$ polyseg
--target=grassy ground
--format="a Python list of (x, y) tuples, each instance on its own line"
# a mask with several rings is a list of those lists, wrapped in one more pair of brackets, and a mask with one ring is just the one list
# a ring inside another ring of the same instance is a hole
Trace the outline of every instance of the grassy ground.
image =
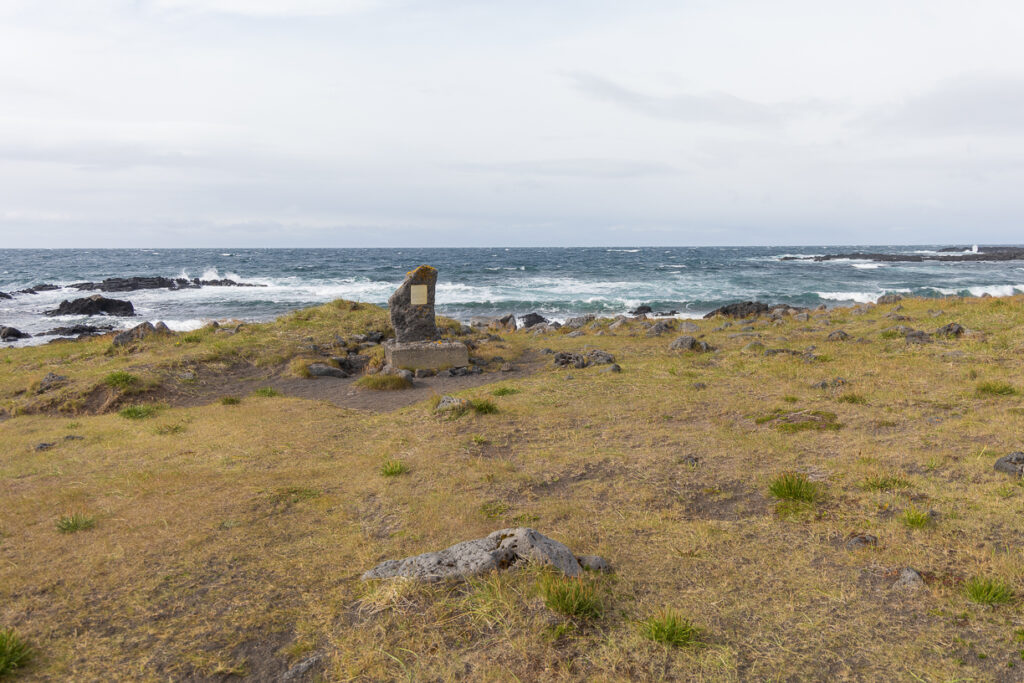
[[(0, 352), (0, 402), (11, 416), (0, 425), (0, 624), (34, 648), (24, 680), (268, 679), (315, 654), (323, 680), (438, 679), (502, 680), (591, 679), (1012, 681), (1024, 678), (1024, 487), (992, 469), (995, 459), (1021, 447), (1024, 419), (1024, 298), (905, 301), (896, 323), (890, 306), (839, 310), (776, 326), (765, 319), (716, 331), (722, 319), (698, 323), (714, 353), (668, 351), (675, 334), (648, 338), (638, 322), (607, 333), (607, 323), (583, 336), (510, 334), (473, 352), (511, 358), (531, 348), (576, 351), (596, 347), (614, 354), (622, 373), (548, 367), (533, 376), (464, 390), (464, 398), (490, 401), (498, 412), (470, 411), (457, 419), (436, 418), (428, 401), (386, 414), (290, 397), (243, 395), (238, 402), (159, 407), (153, 415), (123, 416), (117, 411), (152, 394), (176, 372), (227, 370), (241, 363), (285, 368), (310, 345), (386, 324), (382, 310), (340, 302), (227, 336), (210, 330), (147, 343), (134, 353), (108, 352), (109, 339)], [(441, 548), (512, 524), (531, 526), (584, 554), (604, 555), (617, 571), (569, 587), (536, 570), (512, 571), (460, 584), (362, 583), (360, 574), (380, 561)], [(929, 331), (954, 320), (975, 331), (961, 338), (912, 345), (881, 331), (898, 323)], [(926, 581), (917, 592), (891, 589), (902, 567), (915, 567)], [(33, 388), (50, 371), (70, 377), (58, 400)], [(752, 340), (817, 356), (763, 355), (745, 347)], [(857, 532), (875, 535), (878, 544), (848, 551), (844, 542)], [(142, 378), (124, 389), (105, 382), (116, 371)], [(852, 335), (848, 341), (825, 341), (836, 328)]]

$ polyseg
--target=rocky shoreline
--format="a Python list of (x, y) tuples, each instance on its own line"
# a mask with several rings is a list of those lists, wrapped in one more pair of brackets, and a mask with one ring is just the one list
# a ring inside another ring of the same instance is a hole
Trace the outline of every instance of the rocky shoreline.
[(923, 262), (928, 261), (951, 262), (1006, 261), (1019, 260), (1024, 260), (1024, 248), (1014, 247), (990, 247), (980, 248), (977, 252), (955, 247), (947, 247), (934, 254), (920, 254), (914, 253), (890, 254), (871, 252), (855, 252), (814, 256), (782, 256), (780, 261), (810, 261), (819, 262), (837, 260), (863, 260), (881, 262)]

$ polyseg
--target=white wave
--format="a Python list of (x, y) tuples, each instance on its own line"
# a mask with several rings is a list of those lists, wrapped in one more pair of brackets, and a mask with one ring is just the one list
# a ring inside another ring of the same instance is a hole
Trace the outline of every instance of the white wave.
[(638, 253), (641, 249), (606, 249), (606, 252), (612, 252), (633, 253)]
[(877, 292), (816, 292), (817, 296), (822, 299), (840, 301), (853, 301), (859, 303), (873, 303), (886, 292), (879, 291)]
[(852, 267), (859, 269), (871, 270), (881, 268), (883, 264), (875, 263), (851, 263)]
[(201, 328), (210, 321), (205, 320), (192, 318), (194, 319), (175, 320), (177, 319), (167, 319), (157, 320), (155, 319), (148, 321), (154, 324), (161, 321), (172, 330), (178, 332), (192, 331)]

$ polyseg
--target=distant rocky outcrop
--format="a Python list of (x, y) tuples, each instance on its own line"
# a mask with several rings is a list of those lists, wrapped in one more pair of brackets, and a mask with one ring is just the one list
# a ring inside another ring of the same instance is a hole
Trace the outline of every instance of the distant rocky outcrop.
[(63, 300), (57, 309), (44, 312), (48, 316), (71, 315), (105, 315), (127, 317), (135, 315), (134, 308), (131, 302), (126, 300), (109, 299), (97, 294), (89, 297), (80, 298), (72, 301)]
[(107, 278), (100, 282), (82, 282), (69, 285), (68, 287), (83, 291), (124, 292), (147, 289), (167, 289), (171, 290), (188, 289), (195, 289), (207, 286), (263, 287), (267, 285), (242, 283), (230, 279), (202, 280), (198, 278), (169, 278), (158, 276), (134, 276), (126, 278)]
[(498, 530), (485, 537), (462, 542), (440, 551), (430, 552), (400, 560), (387, 560), (362, 575), (363, 580), (402, 577), (426, 581), (439, 581), (449, 579), (459, 579), (531, 564), (551, 567), (570, 577), (580, 576), (585, 569), (609, 572), (610, 566), (604, 559), (596, 556), (577, 557), (567, 546), (551, 539), (531, 528), (519, 527)]
[(2, 291), (0, 291), (0, 299), (8, 299), (6, 300), (14, 299), (12, 295)]
[(91, 336), (104, 334), (113, 330), (113, 325), (98, 325), (98, 326), (82, 324), (76, 324), (69, 326), (64, 326), (53, 328), (38, 336)]
[[(825, 261), (846, 259), (851, 260), (866, 260), (880, 262), (915, 262), (938, 261), (946, 262), (965, 261), (999, 261), (1024, 260), (1024, 248), (1014, 247), (984, 247), (975, 252), (970, 252), (956, 248), (946, 248), (935, 254), (907, 253), (888, 254), (871, 252), (857, 252), (811, 256), (784, 256), (779, 259), (785, 261), (796, 260)], [(962, 253), (949, 253), (958, 251)]]
[(769, 313), (770, 308), (769, 305), (762, 302), (750, 301), (746, 301), (725, 305), (708, 313), (703, 317), (707, 319), (718, 315), (735, 318), (746, 318)]

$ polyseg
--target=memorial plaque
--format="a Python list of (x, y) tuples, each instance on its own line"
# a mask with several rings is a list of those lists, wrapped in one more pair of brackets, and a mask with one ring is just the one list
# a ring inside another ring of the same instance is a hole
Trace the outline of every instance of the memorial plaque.
[(413, 305), (428, 305), (428, 285), (412, 285), (410, 289), (410, 303)]

